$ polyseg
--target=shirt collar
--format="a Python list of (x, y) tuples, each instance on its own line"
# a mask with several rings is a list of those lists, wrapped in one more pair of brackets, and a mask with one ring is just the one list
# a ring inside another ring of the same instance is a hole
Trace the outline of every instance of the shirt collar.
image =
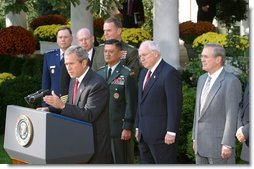
[(152, 68), (150, 71), (152, 72), (151, 76), (152, 75), (154, 71), (155, 71), (162, 59), (161, 57)]
[(87, 73), (90, 68), (89, 66), (86, 71), (78, 78), (75, 79), (78, 79), (79, 83), (80, 84)]
[(112, 67), (108, 66), (108, 69), (111, 68), (111, 73), (112, 75), (115, 69), (118, 65), (120, 62), (120, 60), (118, 63), (113, 66)]

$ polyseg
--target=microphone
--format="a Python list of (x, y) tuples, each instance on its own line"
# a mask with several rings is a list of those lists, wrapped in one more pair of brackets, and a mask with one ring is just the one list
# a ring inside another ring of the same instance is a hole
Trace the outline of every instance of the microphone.
[(50, 94), (50, 91), (48, 89), (44, 90), (43, 91), (42, 89), (38, 91), (25, 97), (24, 99), (25, 99), (27, 103), (32, 103), (37, 99), (45, 96)]

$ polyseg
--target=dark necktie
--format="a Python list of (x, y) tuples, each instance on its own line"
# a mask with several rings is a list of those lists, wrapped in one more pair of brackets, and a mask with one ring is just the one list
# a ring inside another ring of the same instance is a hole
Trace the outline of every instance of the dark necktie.
[(110, 67), (108, 70), (107, 77), (107, 81), (111, 75), (111, 73), (112, 69)]
[(144, 90), (148, 83), (150, 79), (152, 73), (153, 72), (149, 71), (147, 76), (146, 77), (145, 84), (143, 90)]
[(74, 88), (73, 94), (72, 103), (75, 104), (76, 97), (78, 89), (78, 86), (79, 82), (77, 78), (76, 81)]

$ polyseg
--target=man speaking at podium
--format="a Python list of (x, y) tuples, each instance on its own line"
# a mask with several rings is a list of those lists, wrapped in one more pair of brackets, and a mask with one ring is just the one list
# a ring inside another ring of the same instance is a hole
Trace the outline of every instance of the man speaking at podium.
[(65, 116), (84, 121), (90, 122), (93, 124), (94, 136), (94, 154), (88, 163), (99, 164), (104, 164), (111, 163), (110, 136), (109, 122), (108, 101), (109, 96), (108, 91), (108, 86), (104, 79), (101, 77), (88, 66), (89, 64), (88, 54), (84, 48), (76, 46), (71, 46), (66, 50), (64, 58), (66, 67), (69, 74), (72, 79), (70, 83), (68, 98), (67, 103), (62, 102), (60, 98), (52, 91), (52, 95), (47, 95), (42, 99), (49, 105), (49, 108), (37, 108), (40, 110), (53, 112), (57, 112)]

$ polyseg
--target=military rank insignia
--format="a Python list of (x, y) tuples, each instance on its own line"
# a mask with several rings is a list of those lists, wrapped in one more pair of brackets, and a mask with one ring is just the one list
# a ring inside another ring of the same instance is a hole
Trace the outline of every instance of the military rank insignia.
[(122, 54), (120, 59), (126, 59), (127, 53), (127, 51), (123, 51), (122, 49), (121, 54)]
[(125, 80), (124, 76), (119, 76), (119, 77), (111, 82), (111, 84), (122, 85), (124, 85), (125, 81)]

